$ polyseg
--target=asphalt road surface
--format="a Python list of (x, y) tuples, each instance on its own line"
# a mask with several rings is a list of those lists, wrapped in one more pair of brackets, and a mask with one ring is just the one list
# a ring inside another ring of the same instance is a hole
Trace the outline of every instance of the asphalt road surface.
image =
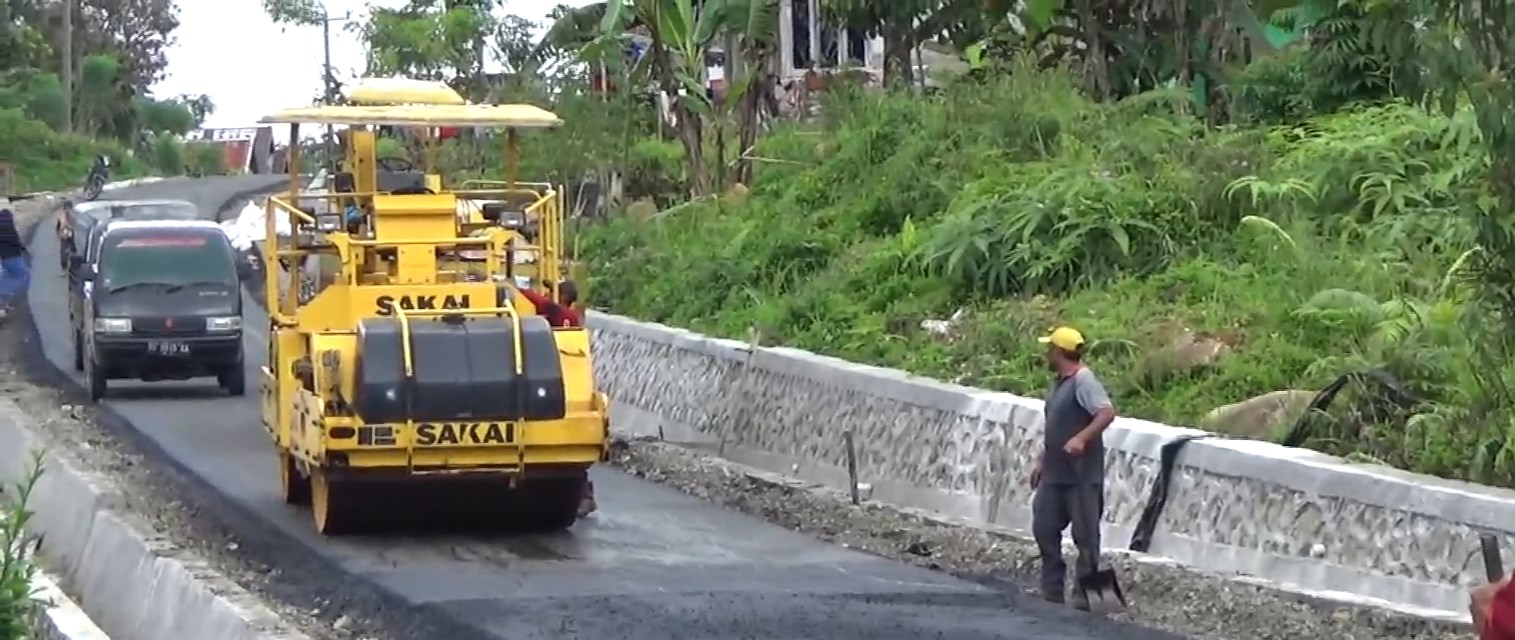
[[(601, 511), (564, 534), (491, 539), (449, 536), (328, 539), (315, 535), (309, 511), (287, 506), (280, 500), (274, 451), (261, 425), (256, 390), (241, 398), (227, 397), (208, 379), (150, 385), (113, 380), (109, 404), (134, 427), (230, 501), (272, 523), (287, 544), (303, 545), (358, 578), (416, 605), (416, 610), (451, 617), (485, 638), (520, 640), (547, 638), (735, 640), (880, 640), (918, 638), (1037, 640), (1180, 640), (1174, 636), (1117, 623), (828, 544), (607, 468), (594, 471)], [(44, 223), (33, 240), (35, 275), (29, 299), (49, 360), (73, 375), (65, 293), (53, 227)], [(167, 181), (107, 193), (116, 199), (169, 197), (194, 201), (211, 217), (235, 194), (275, 183), (264, 176)], [(265, 360), (266, 321), (259, 307), (248, 304), (245, 340), (249, 380)]]

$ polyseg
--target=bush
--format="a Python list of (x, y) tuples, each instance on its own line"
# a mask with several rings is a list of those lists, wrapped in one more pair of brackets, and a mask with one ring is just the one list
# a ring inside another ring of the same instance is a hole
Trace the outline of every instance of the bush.
[(31, 493), (43, 471), (40, 456), (34, 459), (31, 474), (0, 495), (6, 498), (0, 502), (0, 640), (21, 640), (31, 637), (32, 623), (37, 604), (32, 583), (37, 571), (33, 558), (34, 541), (28, 536), (25, 529), (31, 514), (27, 507)]
[(201, 176), (221, 175), (226, 173), (224, 150), (219, 145), (203, 142), (189, 142), (184, 145), (184, 153), (187, 170), (190, 175)]
[[(1455, 266), (1472, 244), (1467, 213), (1492, 206), (1477, 128), (1470, 113), (1447, 118), (1401, 104), (1356, 108), (1293, 126), (1206, 129), (1186, 114), (1183, 94), (1157, 91), (1106, 105), (1085, 100), (1067, 74), (1021, 66), (1002, 76), (956, 86), (931, 98), (848, 92), (828, 97), (820, 123), (780, 130), (761, 143), (762, 170), (748, 194), (676, 206), (653, 216), (622, 216), (584, 232), (592, 301), (617, 313), (735, 338), (757, 327), (767, 341), (995, 389), (1037, 396), (1047, 380), (1034, 337), (1058, 323), (1076, 324), (1095, 340), (1091, 354), (1126, 415), (1192, 425), (1218, 407), (1277, 391), (1321, 389), (1343, 373), (1375, 369), (1398, 378), (1415, 403), (1388, 398), (1375, 386), (1353, 386), (1308, 436), (1309, 447), (1445, 476), (1510, 484), (1515, 463), (1515, 424), (1498, 412), (1481, 411), (1515, 376), (1508, 364), (1474, 366), (1481, 312), (1464, 304)], [(1260, 94), (1253, 99), (1276, 120), (1298, 119), (1303, 109)]]
[(179, 140), (172, 135), (164, 134), (158, 134), (153, 137), (153, 159), (154, 165), (158, 172), (165, 175), (177, 175), (183, 172), (186, 166), (183, 146)]
[(143, 167), (129, 156), (121, 146), (94, 141), (82, 136), (58, 133), (39, 120), (28, 118), (21, 110), (0, 108), (0, 160), (12, 163), (16, 171), (16, 191), (22, 192), (71, 188), (82, 184), (96, 155), (102, 153), (111, 157), (114, 165), (113, 177), (123, 178), (143, 174)]

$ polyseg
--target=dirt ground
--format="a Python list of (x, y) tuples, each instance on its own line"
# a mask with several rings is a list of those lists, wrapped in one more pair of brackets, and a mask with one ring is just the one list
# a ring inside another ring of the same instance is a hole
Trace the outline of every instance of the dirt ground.
[[(1030, 589), (1038, 565), (1036, 547), (1031, 540), (943, 522), (869, 503), (854, 507), (842, 493), (764, 473), (704, 453), (655, 441), (618, 442), (611, 463), (633, 474), (701, 498), (840, 545), (998, 587)], [(1464, 625), (1432, 622), (1375, 609), (1306, 601), (1296, 595), (1228, 581), (1220, 575), (1196, 571), (1171, 563), (1137, 562), (1128, 557), (1114, 557), (1113, 563), (1132, 608), (1116, 617), (1144, 626), (1193, 637), (1220, 640), (1293, 640), (1313, 638), (1340, 640), (1466, 640), (1472, 630)]]

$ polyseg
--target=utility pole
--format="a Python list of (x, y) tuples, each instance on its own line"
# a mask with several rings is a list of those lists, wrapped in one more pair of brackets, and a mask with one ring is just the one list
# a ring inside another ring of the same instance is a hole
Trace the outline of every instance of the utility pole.
[(63, 105), (64, 131), (70, 133), (74, 132), (74, 113), (73, 109), (74, 85), (73, 39), (73, 16), (75, 0), (63, 0), (63, 19), (62, 68), (64, 107)]
[[(321, 22), (323, 37), (324, 63), (323, 68), (323, 79), (325, 90), (324, 104), (334, 104), (338, 98), (337, 87), (332, 60), (331, 43), (331, 23), (336, 22), (343, 22), (349, 19), (348, 15), (332, 18), (323, 5)], [(328, 164), (333, 163), (335, 154), (335, 135), (333, 125), (327, 124), (325, 143)]]

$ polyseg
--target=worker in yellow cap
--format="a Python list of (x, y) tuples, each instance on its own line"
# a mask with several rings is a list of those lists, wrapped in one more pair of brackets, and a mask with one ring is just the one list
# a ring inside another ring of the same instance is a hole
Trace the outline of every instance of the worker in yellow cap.
[[(1102, 383), (1084, 363), (1085, 338), (1077, 329), (1064, 326), (1039, 339), (1046, 346), (1045, 360), (1054, 375), (1044, 406), (1044, 448), (1031, 472), (1030, 483), (1035, 492), (1032, 508), (1032, 530), (1041, 555), (1040, 586), (1043, 598), (1054, 603), (1065, 603), (1067, 567), (1062, 554), (1063, 530), (1070, 527), (1078, 551), (1077, 568), (1079, 577), (1090, 576), (1099, 568), (1100, 522), (1102, 517), (1105, 451), (1102, 436), (1115, 417), (1114, 405)], [(1088, 603), (1079, 600), (1082, 592), (1075, 590), (1075, 608), (1088, 609)]]

